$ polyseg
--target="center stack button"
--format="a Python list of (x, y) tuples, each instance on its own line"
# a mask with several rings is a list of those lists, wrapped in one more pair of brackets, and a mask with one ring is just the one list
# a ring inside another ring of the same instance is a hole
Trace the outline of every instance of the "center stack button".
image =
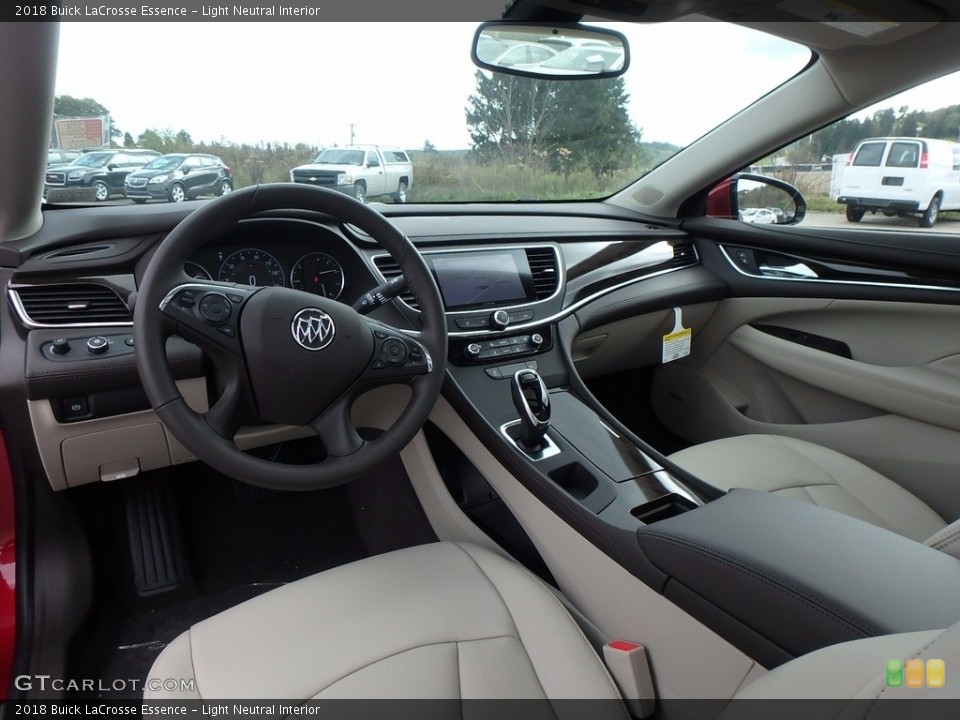
[(504, 310), (498, 310), (493, 312), (490, 318), (490, 324), (494, 329), (503, 330), (510, 324), (510, 315)]

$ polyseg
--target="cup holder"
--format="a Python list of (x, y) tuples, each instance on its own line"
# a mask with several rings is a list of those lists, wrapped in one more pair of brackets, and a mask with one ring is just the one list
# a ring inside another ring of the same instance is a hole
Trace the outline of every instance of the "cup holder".
[(634, 508), (630, 511), (633, 516), (646, 525), (651, 524), (674, 517), (693, 509), (699, 507), (687, 498), (675, 493), (671, 493)]

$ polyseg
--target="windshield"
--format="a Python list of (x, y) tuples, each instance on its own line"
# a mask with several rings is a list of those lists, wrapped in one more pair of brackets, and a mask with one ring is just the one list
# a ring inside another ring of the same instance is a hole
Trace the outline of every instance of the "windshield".
[(168, 170), (177, 168), (184, 160), (186, 156), (162, 156), (153, 160), (144, 166), (143, 170)]
[[(62, 23), (52, 147), (89, 149), (102, 117), (109, 148), (218, 155), (230, 169), (234, 188), (269, 182), (308, 182), (351, 193), (361, 186), (368, 201), (446, 202), (586, 200), (606, 197), (624, 188), (716, 126), (797, 73), (809, 62), (810, 50), (748, 28), (716, 22), (688, 22), (651, 25), (592, 22), (622, 32), (630, 43), (630, 67), (623, 77), (601, 80), (535, 80), (478, 70), (469, 57), (477, 22), (449, 23), (394, 23), (277, 22), (125, 23), (83, 21)], [(622, 66), (622, 54), (600, 43), (565, 46), (545, 37), (544, 42), (492, 43), (481, 52), (500, 55), (561, 75), (600, 63), (607, 69)], [(139, 47), (167, 47), (174, 32), (194, 68), (216, 68), (216, 83), (196, 82), (182, 72), (158, 72), (156, 53), (127, 53), (105, 73), (94, 70), (89, 62), (90, 47), (113, 47), (117, 36), (137, 37)], [(402, 149), (412, 169), (400, 172), (388, 155), (385, 167), (368, 167), (367, 154), (370, 147)], [(348, 173), (328, 174), (309, 165), (352, 165)], [(122, 177), (108, 203), (125, 203)], [(65, 118), (85, 118), (86, 127), (62, 127)], [(336, 71), (331, 60), (348, 64), (350, 72)], [(165, 202), (158, 196), (140, 202)], [(224, 63), (224, 47), (233, 49)]]
[(365, 156), (364, 152), (359, 150), (331, 149), (326, 149), (313, 161), (318, 164), (341, 164), (362, 165)]
[(71, 163), (74, 166), (95, 168), (93, 167), (102, 167), (107, 164), (112, 155), (109, 153), (88, 153), (78, 158)]

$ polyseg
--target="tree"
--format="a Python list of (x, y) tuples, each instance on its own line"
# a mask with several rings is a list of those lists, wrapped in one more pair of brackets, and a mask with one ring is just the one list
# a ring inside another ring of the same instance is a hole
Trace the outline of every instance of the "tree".
[(544, 81), (497, 73), (489, 74), (479, 71), (476, 75), (476, 92), (469, 97), (466, 115), (475, 157), (482, 162), (501, 161), (510, 164), (536, 165), (542, 163), (565, 174), (575, 168), (587, 168), (599, 179), (606, 173), (631, 164), (636, 158), (639, 134), (628, 116), (626, 108), (629, 97), (625, 91), (622, 79), (576, 81)]
[[(575, 166), (588, 167), (599, 180), (603, 175), (632, 164), (640, 136), (629, 117), (626, 109), (629, 98), (622, 78), (613, 79), (558, 83), (555, 89), (557, 119), (552, 128), (556, 147), (570, 151), (570, 162)], [(552, 157), (555, 170), (559, 152)]]
[(436, 149), (435, 145), (429, 140), (426, 140), (423, 145), (422, 152), (427, 153), (435, 153)]
[(469, 97), (466, 118), (475, 155), (484, 163), (497, 159), (509, 164), (522, 163), (533, 163), (553, 149), (553, 126), (557, 119), (557, 109), (555, 103), (555, 82), (545, 82), (498, 73), (487, 74), (478, 70), (475, 75), (477, 84), (476, 93)]
[(54, 105), (54, 117), (59, 118), (108, 116), (111, 138), (120, 137), (124, 134), (115, 124), (112, 117), (110, 117), (108, 109), (92, 98), (77, 98), (67, 95), (55, 96)]

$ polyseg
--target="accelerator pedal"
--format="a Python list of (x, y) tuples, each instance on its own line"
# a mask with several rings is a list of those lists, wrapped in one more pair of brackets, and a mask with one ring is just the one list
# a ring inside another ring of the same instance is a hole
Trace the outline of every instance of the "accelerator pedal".
[(185, 545), (174, 499), (169, 482), (142, 480), (125, 484), (125, 499), (127, 526), (137, 594), (142, 597), (168, 592), (180, 588), (186, 576), (187, 562), (185, 552)]

